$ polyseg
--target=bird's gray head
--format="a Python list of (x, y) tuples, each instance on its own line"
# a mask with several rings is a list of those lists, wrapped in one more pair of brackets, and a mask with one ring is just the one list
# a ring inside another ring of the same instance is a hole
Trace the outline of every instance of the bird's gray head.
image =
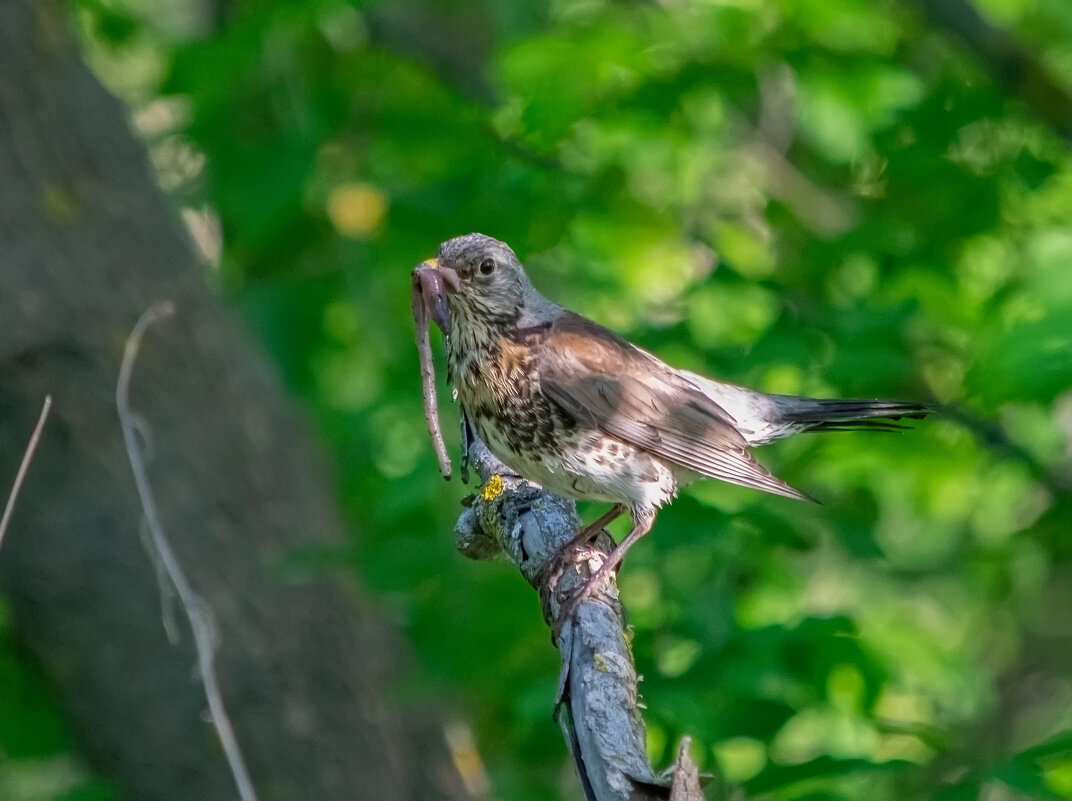
[(455, 325), (463, 327), (478, 325), (489, 327), (501, 327), (517, 325), (534, 310), (528, 307), (539, 306), (543, 300), (533, 288), (513, 250), (503, 242), (479, 233), (471, 233), (448, 240), (440, 245), (437, 256), (437, 265), (447, 289), (447, 302)]

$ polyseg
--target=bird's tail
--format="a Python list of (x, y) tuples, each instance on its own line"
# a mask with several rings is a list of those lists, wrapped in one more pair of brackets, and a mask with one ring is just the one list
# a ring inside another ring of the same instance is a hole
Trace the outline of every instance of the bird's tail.
[(848, 431), (855, 430), (894, 431), (906, 428), (895, 421), (909, 419), (920, 419), (935, 411), (934, 407), (924, 403), (865, 399), (820, 399), (757, 392), (734, 384), (714, 381), (694, 373), (679, 370), (679, 375), (726, 412), (750, 446), (763, 445), (802, 431)]
[(896, 431), (906, 428), (895, 421), (921, 419), (934, 411), (933, 407), (922, 403), (898, 401), (854, 399), (814, 399), (792, 396), (776, 396), (771, 396), (779, 408), (782, 420), (800, 431), (842, 431), (863, 430)]

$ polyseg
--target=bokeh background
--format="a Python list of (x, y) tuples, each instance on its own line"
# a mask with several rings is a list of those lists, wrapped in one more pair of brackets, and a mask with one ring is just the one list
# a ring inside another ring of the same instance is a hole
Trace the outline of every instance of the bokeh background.
[[(821, 0), (438, 2), (76, 0), (68, 8), (92, 70), (120, 98), (204, 258), (204, 274), (261, 340), (317, 430), (352, 530), (351, 546), (327, 560), (353, 571), (415, 654), (392, 691), (449, 710), (447, 732), (470, 755), (471, 797), (529, 800), (579, 797), (551, 709), (559, 665), (534, 594), (506, 562), (471, 563), (455, 552), (451, 529), (466, 487), (441, 481), (424, 425), (409, 303), (409, 270), (448, 237), (476, 230), (510, 242), (541, 290), (680, 366), (775, 393), (937, 400), (944, 412), (904, 433), (807, 435), (760, 451), (765, 465), (824, 501), (817, 507), (707, 482), (687, 490), (629, 556), (619, 581), (632, 625), (652, 759), (667, 764), (681, 735), (691, 734), (700, 767), (718, 776), (710, 797), (793, 799), (1072, 799), (1072, 5), (1065, 0)], [(49, 687), (4, 633), (0, 644), (0, 753), (5, 754), (0, 796), (12, 801), (113, 798), (109, 782), (82, 764)], [(457, 459), (456, 413), (444, 388), (440, 403), (451, 449)]]

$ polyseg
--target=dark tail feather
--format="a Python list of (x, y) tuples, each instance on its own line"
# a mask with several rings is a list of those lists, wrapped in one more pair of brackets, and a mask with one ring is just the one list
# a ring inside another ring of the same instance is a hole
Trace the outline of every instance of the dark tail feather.
[(906, 419), (922, 419), (936, 410), (930, 405), (912, 402), (855, 399), (849, 400), (827, 399), (821, 400), (794, 397), (786, 399), (783, 409), (783, 417), (786, 422), (803, 425), (805, 431), (851, 431), (855, 430), (892, 431), (903, 430), (908, 427), (891, 421)]

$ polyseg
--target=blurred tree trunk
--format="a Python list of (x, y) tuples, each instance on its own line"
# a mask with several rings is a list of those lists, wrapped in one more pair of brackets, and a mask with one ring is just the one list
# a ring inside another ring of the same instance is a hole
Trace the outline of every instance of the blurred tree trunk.
[(366, 602), (338, 582), (294, 570), (295, 556), (341, 545), (344, 534), (325, 471), (263, 354), (250, 344), (207, 285), (173, 209), (155, 186), (144, 150), (127, 129), (124, 110), (88, 73), (68, 32), (65, 6), (52, 2), (8, 0), (0, 30), (0, 476), (11, 478), (44, 395), (51, 392), (56, 404), (0, 557), (0, 583), (19, 637), (52, 681), (91, 763), (129, 798), (186, 800), (236, 797), (214, 733), (206, 722), (189, 633), (176, 648), (166, 642), (154, 569), (139, 540), (141, 513), (117, 424), (113, 391), (125, 337), (143, 309), (164, 297), (177, 301), (178, 316), (150, 330), (134, 374), (131, 405), (145, 418), (151, 453), (150, 471), (170, 536), (192, 582), (215, 613), (221, 642), (219, 664), (224, 693), (262, 800), (446, 797), (443, 749), (418, 741), (435, 736), (434, 719), (408, 726), (389, 698), (400, 649)]

